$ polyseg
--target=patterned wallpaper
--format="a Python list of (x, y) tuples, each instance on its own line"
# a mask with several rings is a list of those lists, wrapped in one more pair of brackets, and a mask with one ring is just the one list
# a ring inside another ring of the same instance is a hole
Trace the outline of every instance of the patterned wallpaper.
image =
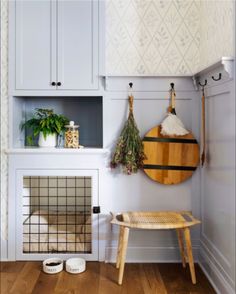
[(106, 73), (109, 74), (125, 75), (132, 74), (136, 75), (140, 74), (153, 75), (183, 75), (191, 74), (197, 71), (199, 65), (200, 43), (200, 0), (194, 0), (108, 0), (106, 8)]
[(200, 63), (199, 68), (202, 69), (218, 61), (221, 56), (234, 56), (234, 46), (235, 42), (234, 37), (235, 37), (234, 26), (235, 28), (234, 21), (235, 1), (231, 0), (221, 0), (215, 1), (209, 0), (205, 0), (201, 2), (200, 11), (201, 24), (200, 29), (200, 38), (201, 42), (200, 51)]
[(1, 199), (0, 197), (1, 205), (1, 236), (5, 240), (7, 236), (7, 202), (8, 194), (7, 179), (8, 181), (7, 172), (8, 164), (7, 160), (7, 156), (3, 150), (8, 148), (8, 91), (7, 93), (8, 85), (8, 69), (7, 71), (8, 63), (8, 45), (7, 47), (8, 41), (8, 33), (7, 35), (8, 27), (8, 2), (3, 0), (4, 1), (0, 1), (0, 5), (1, 13), (0, 17), (1, 25), (1, 30), (0, 34), (1, 40), (1, 54), (0, 63), (1, 77), (0, 86), (1, 84), (0, 91), (0, 100), (1, 128), (1, 174)]
[(107, 0), (106, 13), (107, 22), (106, 31), (106, 73), (116, 75), (184, 75), (190, 75), (217, 61), (223, 56), (234, 56), (234, 24), (233, 20), (234, 16), (234, 0), (119, 0)]
[[(233, 22), (234, 0), (164, 0), (106, 0), (106, 5), (106, 74), (120, 75), (135, 74), (156, 75), (176, 75), (191, 74), (218, 60), (223, 56), (233, 56), (234, 41)], [(8, 0), (1, 0), (1, 7), (1, 102), (1, 207), (1, 236), (5, 239), (7, 235), (7, 158), (3, 151), (8, 147), (8, 122), (7, 65), (7, 52)]]

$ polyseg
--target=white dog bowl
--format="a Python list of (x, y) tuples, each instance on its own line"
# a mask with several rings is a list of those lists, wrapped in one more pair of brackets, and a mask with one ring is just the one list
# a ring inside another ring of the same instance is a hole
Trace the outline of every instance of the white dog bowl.
[(43, 271), (46, 273), (51, 274), (55, 274), (61, 272), (63, 269), (63, 261), (61, 259), (57, 258), (50, 258), (43, 261)]
[(86, 263), (84, 259), (80, 258), (71, 258), (66, 261), (66, 271), (73, 274), (77, 274), (85, 271), (86, 267)]

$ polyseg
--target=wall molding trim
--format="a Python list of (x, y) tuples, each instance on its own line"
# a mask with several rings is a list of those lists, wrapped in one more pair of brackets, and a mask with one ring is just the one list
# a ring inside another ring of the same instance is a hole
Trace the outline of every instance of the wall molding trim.
[[(221, 85), (226, 82), (233, 79), (234, 77), (234, 64), (235, 60), (234, 57), (222, 57), (220, 60), (208, 66), (202, 70), (198, 72), (195, 73), (192, 77), (195, 90), (197, 90), (201, 89), (201, 85), (200, 87), (199, 84), (200, 77), (202, 81), (207, 80), (207, 84), (206, 87), (207, 89), (211, 88), (215, 88), (217, 86)], [(212, 77), (218, 74), (221, 73), (222, 77), (220, 81), (216, 83), (212, 80)]]
[(207, 277), (213, 287), (218, 294), (226, 293), (229, 294), (235, 294), (235, 291), (233, 287), (226, 279), (231, 280), (231, 279), (224, 271), (224, 275), (221, 273), (223, 272), (218, 269), (219, 263), (214, 257), (214, 261), (209, 253), (211, 253), (203, 247), (205, 246), (201, 246), (199, 250), (199, 257), (198, 261), (199, 265), (204, 273)]
[[(225, 280), (227, 280), (229, 284), (233, 285), (234, 283), (234, 282), (225, 269), (222, 265), (222, 260), (219, 259), (222, 259), (223, 254), (221, 252), (221, 256), (217, 256), (215, 251), (211, 250), (210, 246), (211, 246), (209, 241), (208, 241), (209, 243), (208, 244), (202, 240), (200, 242), (200, 249), (199, 254), (201, 254), (201, 250), (203, 250), (204, 253), (214, 266), (217, 270), (223, 276)], [(228, 267), (230, 266), (229, 264)], [(206, 239), (205, 241), (207, 241)]]
[(7, 244), (8, 244), (7, 240), (5, 240), (1, 238), (0, 243), (1, 241), (0, 246), (0, 261), (8, 261), (7, 250)]
[(224, 67), (224, 69), (228, 74), (230, 79), (231, 78), (233, 79), (235, 74), (234, 59), (233, 57), (222, 57), (222, 58), (221, 62)]
[(220, 260), (220, 262), (217, 262), (223, 271), (224, 271), (223, 267), (220, 265), (223, 264), (228, 267), (230, 267), (230, 263), (229, 262), (225, 257), (222, 252), (218, 249), (206, 235), (203, 231), (204, 227), (203, 225), (202, 227), (201, 238), (200, 242), (202, 246), (206, 249), (207, 249), (208, 252), (212, 257), (216, 261)]

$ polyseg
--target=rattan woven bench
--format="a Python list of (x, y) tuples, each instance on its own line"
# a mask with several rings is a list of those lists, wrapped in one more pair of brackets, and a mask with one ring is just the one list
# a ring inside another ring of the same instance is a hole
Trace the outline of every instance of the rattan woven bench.
[[(129, 230), (133, 228), (134, 229), (162, 230), (171, 229), (175, 229), (177, 232), (178, 240), (182, 262), (183, 267), (186, 267), (186, 262), (190, 263), (189, 264), (192, 282), (194, 284), (196, 284), (196, 277), (195, 273), (194, 262), (191, 243), (190, 231), (189, 227), (200, 223), (200, 221), (193, 217), (191, 213), (187, 211), (176, 212), (172, 211), (167, 211), (163, 212), (126, 212), (116, 215), (112, 213), (112, 218), (111, 223), (115, 224), (120, 226), (119, 239), (117, 255), (116, 266), (119, 270), (118, 284), (121, 285), (122, 283), (125, 263), (126, 253), (128, 242)], [(184, 247), (183, 235), (185, 240), (185, 245)], [(185, 247), (186, 246), (187, 255), (185, 253)]]

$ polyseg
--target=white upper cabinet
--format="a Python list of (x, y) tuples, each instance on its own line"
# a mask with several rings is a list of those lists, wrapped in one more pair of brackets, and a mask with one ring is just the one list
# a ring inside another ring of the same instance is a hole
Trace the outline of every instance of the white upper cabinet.
[(16, 6), (15, 45), (15, 88), (18, 89), (37, 90), (42, 89), (46, 90), (51, 89), (51, 85), (53, 74), (52, 29), (52, 15), (51, 10), (53, 1), (46, 0), (42, 1), (37, 0), (25, 1), (20, 1), (18, 0), (15, 2)]
[(94, 90), (98, 89), (98, 54), (99, 50), (98, 45), (99, 24), (98, 15), (98, 0), (15, 0), (14, 5), (15, 14), (14, 12), (15, 27), (11, 29), (10, 34), (14, 32), (15, 67), (10, 69), (16, 73), (13, 76), (14, 82), (12, 86), (16, 92), (24, 91), (67, 91)]
[(94, 89), (98, 88), (98, 81), (97, 77), (98, 73), (98, 9), (98, 2), (90, 0), (84, 1), (72, 0), (74, 1), (59, 1), (58, 4), (58, 81), (61, 82), (61, 88), (66, 90), (73, 89)]

